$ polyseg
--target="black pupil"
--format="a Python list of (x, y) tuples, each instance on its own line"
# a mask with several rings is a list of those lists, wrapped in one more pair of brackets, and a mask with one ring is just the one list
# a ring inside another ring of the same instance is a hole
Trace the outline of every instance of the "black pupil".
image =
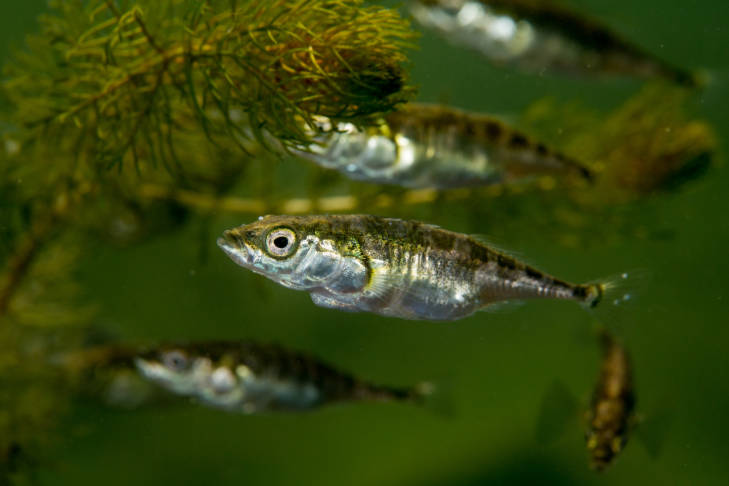
[(287, 247), (288, 245), (288, 238), (284, 236), (278, 236), (280, 237), (276, 237), (273, 241), (274, 245), (279, 249), (283, 249)]
[(171, 368), (176, 369), (181, 369), (185, 364), (185, 358), (181, 355), (177, 353), (173, 353), (175, 354), (168, 355), (167, 360)]

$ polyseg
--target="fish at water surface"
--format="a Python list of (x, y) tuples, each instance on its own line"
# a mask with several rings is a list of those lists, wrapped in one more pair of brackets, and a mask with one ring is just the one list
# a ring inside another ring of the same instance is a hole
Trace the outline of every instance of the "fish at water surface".
[(437, 105), (410, 103), (371, 126), (360, 128), (349, 122), (338, 123), (334, 126), (326, 117), (317, 117), (317, 131), (313, 135), (314, 143), (308, 147), (294, 152), (326, 168), (335, 169), (352, 179), (412, 188), (430, 188), (443, 189), (516, 182), (542, 175), (591, 180), (593, 175), (588, 167), (516, 130), (492, 117)]
[(401, 401), (419, 403), (433, 390), (428, 382), (411, 388), (398, 388), (371, 384), (332, 367), (311, 356), (272, 345), (261, 344), (249, 341), (231, 342), (216, 341), (179, 345), (163, 345), (140, 354), (134, 361), (143, 376), (178, 395), (190, 397), (204, 405), (232, 412), (253, 413), (272, 411), (295, 411), (312, 409), (328, 403), (352, 401)]
[(363, 215), (327, 215), (323, 216), (264, 216), (255, 222), (225, 231), (217, 244), (233, 261), (286, 287), (309, 292), (314, 303), (320, 306), (348, 311), (365, 311), (404, 319), (453, 320), (465, 317), (491, 304), (515, 299), (546, 298), (573, 300), (593, 308), (601, 299), (608, 284), (574, 284), (559, 280), (493, 249), (472, 237), (418, 222)]
[(413, 17), (421, 24), (436, 31), (453, 43), (476, 50), (493, 62), (513, 65), (526, 71), (537, 73), (547, 71), (582, 76), (622, 75), (643, 78), (663, 78), (682, 85), (694, 87), (700, 84), (700, 78), (693, 73), (673, 66), (625, 40), (600, 23), (549, 0), (413, 0), (409, 4)]
[(636, 399), (633, 386), (632, 369), (627, 351), (619, 342), (606, 331), (601, 331), (600, 340), (603, 354), (599, 379), (595, 387), (591, 405), (586, 414), (588, 429), (586, 436), (587, 448), (590, 455), (590, 464), (593, 469), (603, 470), (609, 466), (626, 445), (630, 429), (633, 424)]

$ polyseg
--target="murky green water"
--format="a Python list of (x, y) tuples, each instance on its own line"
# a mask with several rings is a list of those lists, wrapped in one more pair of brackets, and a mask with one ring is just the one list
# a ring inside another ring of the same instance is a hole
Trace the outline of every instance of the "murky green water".
[[(571, 302), (533, 302), (500, 312), (481, 313), (454, 323), (409, 322), (363, 314), (347, 314), (315, 307), (305, 293), (290, 291), (236, 267), (215, 246), (215, 237), (224, 229), (255, 218), (216, 214), (204, 244), (210, 256), (200, 260), (202, 220), (194, 218), (182, 229), (141, 245), (122, 249), (100, 245), (83, 258), (82, 281), (86, 299), (100, 304), (98, 325), (121, 339), (253, 338), (307, 350), (340, 367), (379, 382), (406, 384), (430, 378), (447, 384), (455, 411), (448, 416), (402, 404), (363, 404), (335, 406), (300, 415), (236, 416), (191, 405), (123, 411), (81, 402), (61, 427), (62, 437), (38, 472), (41, 485), (209, 484), (467, 485), (487, 484), (725, 484), (729, 478), (729, 358), (729, 285), (728, 171), (721, 167), (676, 193), (658, 196), (630, 207), (625, 216), (644, 233), (575, 249), (558, 245), (555, 238), (532, 231), (541, 214), (523, 215), (514, 225), (497, 226), (454, 212), (423, 210), (419, 217), (453, 230), (487, 234), (551, 273), (580, 281), (641, 267), (652, 275), (639, 294), (639, 301), (618, 327), (634, 358), (639, 412), (647, 417), (667, 415), (660, 454), (653, 459), (635, 436), (610, 471), (599, 476), (588, 469), (582, 431), (578, 423), (553, 445), (541, 446), (533, 438), (541, 400), (549, 385), (559, 379), (585, 404), (596, 378), (599, 352), (589, 333), (591, 317)], [(580, 1), (580, 7), (602, 18), (631, 39), (679, 65), (705, 67), (715, 74), (716, 82), (691, 102), (699, 115), (713, 123), (724, 147), (729, 139), (729, 6), (724, 1)], [(546, 95), (601, 108), (614, 107), (640, 87), (633, 81), (594, 82), (528, 76), (487, 66), (478, 56), (449, 46), (427, 34), (413, 57), (413, 75), (420, 88), (420, 101), (444, 101), (463, 108), (515, 116), (531, 102)], [(0, 49), (19, 41), (44, 1), (0, 5)]]

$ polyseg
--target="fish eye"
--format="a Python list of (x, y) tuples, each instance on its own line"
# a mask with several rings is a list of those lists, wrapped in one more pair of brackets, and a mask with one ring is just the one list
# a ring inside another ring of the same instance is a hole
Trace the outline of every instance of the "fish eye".
[(188, 361), (186, 356), (181, 352), (176, 350), (165, 353), (162, 358), (163, 363), (165, 367), (174, 371), (184, 371), (187, 367)]
[(296, 240), (296, 236), (294, 232), (287, 228), (279, 228), (271, 231), (268, 236), (266, 242), (267, 249), (270, 254), (277, 257), (283, 257), (288, 256), (294, 251)]

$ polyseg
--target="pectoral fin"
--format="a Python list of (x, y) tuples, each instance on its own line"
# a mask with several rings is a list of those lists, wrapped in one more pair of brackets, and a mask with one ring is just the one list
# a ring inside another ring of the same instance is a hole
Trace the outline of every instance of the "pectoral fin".
[(312, 300), (315, 305), (322, 307), (340, 310), (348, 312), (356, 312), (360, 310), (353, 303), (344, 301), (337, 297), (336, 295), (320, 291), (312, 292), (310, 294)]

